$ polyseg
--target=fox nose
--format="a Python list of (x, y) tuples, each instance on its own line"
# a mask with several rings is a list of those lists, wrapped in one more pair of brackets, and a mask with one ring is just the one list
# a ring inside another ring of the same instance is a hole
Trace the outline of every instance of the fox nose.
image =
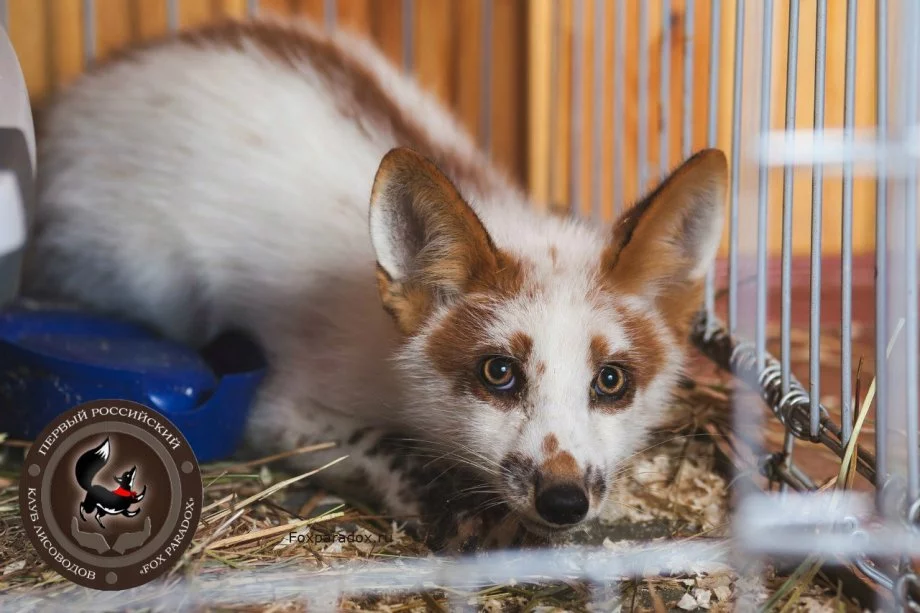
[(537, 512), (544, 520), (557, 525), (567, 525), (579, 523), (586, 516), (589, 509), (589, 501), (583, 488), (573, 484), (563, 484), (550, 487), (537, 495), (535, 504)]

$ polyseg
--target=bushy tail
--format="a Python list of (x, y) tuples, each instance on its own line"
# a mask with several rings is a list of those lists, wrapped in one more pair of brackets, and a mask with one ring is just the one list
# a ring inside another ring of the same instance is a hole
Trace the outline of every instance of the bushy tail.
[(76, 462), (75, 471), (76, 480), (82, 489), (89, 490), (95, 476), (107, 462), (110, 454), (110, 447), (109, 440), (107, 437), (100, 445), (82, 454)]

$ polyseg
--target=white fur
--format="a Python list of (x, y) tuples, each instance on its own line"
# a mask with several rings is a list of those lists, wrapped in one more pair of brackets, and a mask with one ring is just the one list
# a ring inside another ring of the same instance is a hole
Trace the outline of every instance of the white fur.
[[(610, 304), (588, 298), (608, 230), (537, 214), (523, 194), (491, 169), (492, 188), (482, 193), (473, 185), (458, 184), (498, 245), (530, 263), (544, 290), (537, 302), (523, 298), (506, 306), (490, 335), (500, 340), (521, 329), (534, 338), (534, 356), (548, 365), (542, 378), (532, 372), (535, 413), (528, 419), (478, 401), (454, 406), (448, 382), (433, 370), (425, 353), (425, 332), (402, 347), (392, 320), (381, 307), (374, 278), (375, 255), (368, 234), (368, 200), (381, 156), (399, 143), (387, 128), (343, 116), (336, 104), (336, 89), (319, 77), (308, 56), (291, 68), (251, 46), (243, 51), (217, 46), (204, 49), (173, 42), (85, 76), (51, 109), (39, 153), (40, 198), (27, 282), (34, 292), (75, 299), (101, 310), (148, 322), (177, 339), (200, 344), (227, 326), (245, 327), (256, 335), (269, 354), (274, 369), (260, 395), (249, 426), (249, 443), (265, 452), (328, 439), (345, 439), (358, 426), (392, 428), (460, 450), (489, 468), (514, 449), (542, 463), (541, 441), (551, 432), (582, 467), (596, 465), (612, 473), (636, 448), (664, 408), (681, 360), (676, 348), (667, 354), (660, 378), (637, 395), (632, 409), (613, 415), (589, 409), (586, 390), (592, 376), (587, 361), (590, 337), (601, 333), (613, 348), (628, 350), (633, 342)], [(484, 163), (471, 140), (447, 113), (368, 45), (337, 33), (339, 44), (374, 73), (401, 109), (430, 139), (460, 156)], [(352, 458), (391, 506), (401, 506), (392, 493), (399, 485), (373, 459)], [(620, 306), (654, 314), (651, 306), (636, 296), (621, 299)], [(335, 450), (306, 459), (310, 464), (342, 453)], [(546, 256), (551, 245), (558, 253), (555, 267)], [(436, 326), (444, 313), (433, 316), (428, 329)]]

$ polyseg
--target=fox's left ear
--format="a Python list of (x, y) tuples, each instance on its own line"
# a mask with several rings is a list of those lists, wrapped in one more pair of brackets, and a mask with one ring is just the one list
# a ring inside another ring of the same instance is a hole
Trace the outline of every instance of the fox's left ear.
[(652, 193), (621, 216), (615, 225), (611, 240), (602, 258), (602, 272), (607, 282), (619, 292), (644, 295), (659, 302), (670, 318), (675, 317), (685, 322), (686, 318), (701, 306), (704, 277), (714, 261), (722, 237), (724, 208), (728, 174), (726, 157), (720, 150), (706, 149), (694, 155), (677, 169)]
[(376, 174), (371, 197), (369, 219), (371, 240), (376, 254), (378, 287), (384, 308), (392, 315), (403, 334), (411, 334), (419, 329), (428, 314), (438, 305), (447, 304), (465, 294), (487, 291), (510, 291), (519, 280), (514, 261), (496, 246), (475, 212), (463, 199), (454, 184), (429, 160), (411, 149), (397, 148), (385, 155)]

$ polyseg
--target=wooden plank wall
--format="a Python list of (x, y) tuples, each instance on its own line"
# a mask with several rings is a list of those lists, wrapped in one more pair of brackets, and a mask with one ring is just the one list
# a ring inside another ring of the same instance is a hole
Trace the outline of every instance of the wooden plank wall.
[[(570, 148), (573, 40), (582, 41), (585, 63), (582, 94), (580, 172), (581, 211), (589, 215), (594, 194), (591, 167), (594, 140), (601, 138), (603, 176), (601, 185), (604, 216), (608, 220), (619, 203), (613, 202), (613, 148), (617, 138), (625, 140), (625, 205), (637, 198), (644, 189), (637, 184), (637, 141), (640, 128), (648, 132), (648, 162), (653, 175), (660, 166), (659, 128), (662, 111), (670, 113), (668, 167), (680, 162), (686, 0), (671, 0), (670, 100), (661, 100), (662, 6), (661, 0), (626, 0), (625, 110), (616, 120), (612, 114), (615, 36), (614, 0), (605, 2), (605, 51), (599, 63), (593, 54), (597, 1), (583, 0), (586, 28), (575, 38), (574, 0), (559, 0), (556, 18), (552, 0), (533, 0), (531, 20), (531, 62), (528, 178), (536, 199), (549, 206), (568, 207), (572, 152)], [(710, 16), (712, 0), (696, 0), (693, 38), (692, 149), (706, 147), (710, 44), (712, 35), (719, 36), (720, 50), (717, 145), (730, 152), (733, 53), (736, 0), (722, 0), (721, 29), (712, 34)], [(869, 129), (875, 125), (875, 0), (860, 0), (858, 7), (855, 124)], [(840, 129), (843, 125), (846, 14), (847, 2), (833, 0), (828, 4), (825, 126)], [(813, 127), (817, 0), (802, 0), (800, 13), (796, 128), (807, 129)], [(771, 107), (772, 129), (784, 128), (789, 0), (774, 1)], [(863, 178), (854, 182), (854, 248), (857, 253), (874, 249), (874, 180)], [(802, 255), (810, 251), (811, 171), (805, 167), (795, 172), (793, 252)], [(827, 176), (824, 182), (823, 252), (831, 254), (840, 252), (842, 189), (840, 176)], [(771, 172), (769, 187), (769, 248), (774, 255), (781, 249), (782, 171)], [(647, 126), (639, 126), (637, 57), (641, 52), (649, 55)], [(597, 69), (604, 70), (603, 124), (598, 131), (591, 120), (594, 109), (593, 79)], [(648, 49), (638, 49), (639, 1), (648, 1)], [(554, 68), (550, 48), (557, 48), (558, 67)]]
[[(477, 135), (484, 110), (481, 98), (482, 3), (478, 0), (416, 0), (413, 36), (415, 43), (413, 63), (422, 84), (455, 110), (464, 124)], [(82, 69), (84, 30), (81, 11), (83, 0), (8, 0), (10, 37), (18, 54), (34, 104), (40, 104), (47, 95), (71, 81)], [(491, 151), (495, 161), (523, 183), (526, 163), (526, 37), (528, 18), (527, 0), (492, 0), (492, 42), (493, 56), (491, 82)], [(162, 36), (167, 32), (167, 0), (96, 0), (96, 49), (99, 58), (132, 43)], [(370, 37), (399, 65), (402, 59), (402, 0), (337, 0), (336, 24)], [(179, 24), (182, 29), (229, 16), (242, 17), (246, 12), (246, 0), (180, 0)], [(260, 0), (261, 12), (312, 18), (321, 22), (324, 18), (324, 0)]]
[[(492, 154), (497, 163), (530, 187), (539, 205), (568, 209), (571, 151), (572, 71), (575, 0), (492, 0), (493, 12), (490, 115)], [(612, 117), (615, 31), (613, 0), (605, 0), (605, 50), (599, 62), (594, 56), (593, 26), (598, 2), (582, 0), (588, 26), (579, 39), (584, 46), (580, 180), (581, 210), (589, 213), (593, 197), (592, 156), (595, 139), (601, 139), (602, 197), (605, 219), (612, 219), (613, 211), (638, 197), (636, 144), (638, 135), (638, 53), (649, 56), (648, 159), (653, 175), (660, 166), (658, 128), (662, 111), (670, 115), (668, 166), (681, 161), (682, 75), (686, 0), (671, 0), (671, 58), (670, 99), (663, 105), (659, 91), (663, 18), (660, 0), (626, 0), (626, 32), (625, 107), (622, 118)], [(413, 64), (422, 83), (453, 108), (472, 133), (477, 133), (483, 114), (480, 77), (483, 13), (481, 0), (416, 0), (413, 35), (415, 46)], [(30, 92), (36, 104), (78, 75), (82, 67), (83, 29), (80, 0), (8, 0), (10, 35), (22, 63)], [(718, 146), (728, 151), (731, 145), (731, 101), (735, 0), (722, 0), (721, 28), (713, 34), (709, 18), (712, 0), (695, 0), (692, 136), (693, 150), (706, 145), (709, 40), (715, 34), (721, 42), (719, 81)], [(166, 0), (96, 0), (97, 53), (102, 57), (125, 45), (163, 35), (167, 31)], [(337, 24), (372, 37), (395, 62), (402, 61), (402, 0), (338, 0)], [(875, 122), (874, 0), (859, 1), (856, 124), (870, 128)], [(842, 127), (846, 1), (828, 2), (828, 24), (826, 126)], [(797, 128), (810, 128), (813, 115), (816, 0), (801, 0), (799, 40)], [(771, 117), (775, 129), (783, 126), (789, 0), (775, 0)], [(246, 0), (181, 0), (179, 27), (188, 27), (226, 16), (243, 16)], [(855, 188), (855, 250), (862, 253), (873, 249), (874, 223), (874, 182), (858, 179)], [(811, 173), (804, 168), (795, 173), (794, 251), (801, 255), (809, 250)], [(824, 250), (834, 254), (840, 249), (841, 183), (838, 176), (825, 179)], [(261, 0), (263, 11), (323, 19), (324, 0)], [(779, 253), (782, 179), (780, 171), (772, 173), (770, 184), (770, 250)], [(624, 203), (613, 203), (612, 149), (617, 138), (625, 139)], [(599, 131), (592, 126), (594, 73), (603, 70), (603, 123)], [(648, 49), (638, 49), (638, 9), (640, 1), (649, 2)]]

